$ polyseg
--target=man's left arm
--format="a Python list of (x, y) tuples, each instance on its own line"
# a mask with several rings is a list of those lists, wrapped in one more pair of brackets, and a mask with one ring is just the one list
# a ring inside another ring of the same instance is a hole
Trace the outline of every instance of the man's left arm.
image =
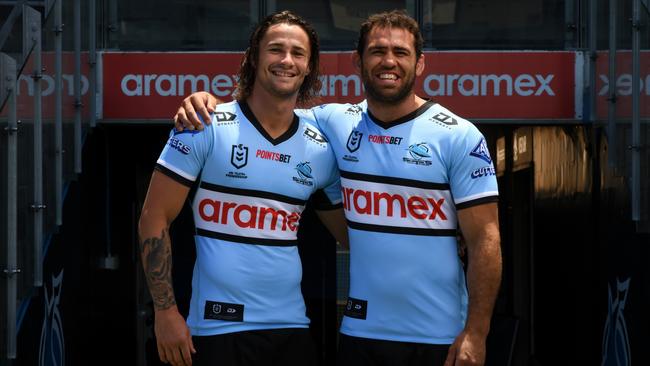
[(501, 279), (502, 265), (497, 203), (486, 203), (458, 210), (458, 218), (462, 234), (466, 241), (468, 256), (467, 282), (469, 294), (469, 302), (467, 318), (465, 327), (450, 349), (445, 366), (483, 365), (485, 361), (486, 347), (486, 338), (490, 328), (490, 322)]

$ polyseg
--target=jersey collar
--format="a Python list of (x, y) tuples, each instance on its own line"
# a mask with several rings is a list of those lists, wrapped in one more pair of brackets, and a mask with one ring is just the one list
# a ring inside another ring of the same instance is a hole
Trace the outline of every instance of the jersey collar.
[(382, 121), (377, 118), (368, 110), (367, 111), (370, 120), (376, 124), (380, 127), (384, 129), (388, 129), (403, 123), (410, 121), (423, 114), (431, 107), (435, 104), (432, 100), (427, 100), (424, 104), (412, 112), (395, 120), (387, 122)]
[(238, 104), (241, 110), (244, 115), (250, 122), (259, 132), (262, 136), (272, 144), (277, 145), (287, 140), (293, 136), (297, 132), (299, 125), (299, 119), (297, 115), (293, 112), (293, 120), (291, 124), (287, 130), (281, 135), (276, 138), (272, 138), (267, 132), (256, 117), (246, 102), (247, 101), (237, 101)]

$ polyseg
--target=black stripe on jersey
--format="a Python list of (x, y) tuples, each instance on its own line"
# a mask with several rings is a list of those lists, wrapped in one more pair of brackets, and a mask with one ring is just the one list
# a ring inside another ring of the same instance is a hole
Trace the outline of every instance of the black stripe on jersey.
[(297, 132), (299, 125), (299, 117), (293, 112), (293, 119), (288, 129), (281, 135), (276, 138), (272, 138), (267, 132), (256, 117), (248, 105), (245, 101), (238, 101), (239, 106), (243, 114), (258, 131), (264, 138), (274, 145), (277, 145), (289, 139)]
[(185, 178), (173, 171), (157, 163), (154, 169), (157, 170), (163, 174), (183, 185), (184, 185), (191, 188), (194, 183), (194, 182), (190, 180)]
[(283, 247), (297, 246), (299, 240), (288, 240), (272, 239), (258, 238), (246, 237), (222, 233), (207, 230), (198, 228), (196, 230), (197, 235), (232, 242), (240, 243), (245, 244), (249, 244), (269, 246), (285, 246)]
[(499, 198), (498, 195), (483, 197), (473, 200), (468, 201), (458, 204), (456, 204), (456, 209), (459, 210), (479, 205), (487, 203), (498, 202)]
[(295, 205), (305, 205), (307, 200), (303, 200), (296, 198), (292, 197), (259, 190), (253, 190), (236, 188), (212, 184), (207, 182), (201, 182), (200, 187), (208, 190), (223, 193), (225, 193), (243, 196), (253, 197), (269, 199)]
[(390, 177), (350, 172), (341, 170), (340, 173), (341, 177), (354, 180), (359, 180), (363, 181), (381, 183), (404, 186), (426, 189), (445, 190), (449, 190), (451, 186), (447, 183), (439, 183), (422, 181), (402, 178)]
[(457, 229), (437, 229), (415, 228), (400, 227), (360, 223), (347, 220), (348, 226), (353, 229), (367, 231), (387, 233), (402, 234), (424, 236), (451, 236), (455, 237), (457, 234)]
[(414, 111), (410, 113), (395, 120), (387, 122), (382, 121), (377, 118), (368, 110), (368, 115), (371, 121), (373, 122), (383, 129), (387, 129), (412, 120), (425, 113), (429, 108), (435, 104), (432, 100), (427, 100), (424, 104)]

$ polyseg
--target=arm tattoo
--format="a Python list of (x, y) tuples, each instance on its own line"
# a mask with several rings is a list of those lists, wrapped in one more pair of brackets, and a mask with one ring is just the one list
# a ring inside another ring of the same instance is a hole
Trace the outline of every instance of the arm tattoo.
[(143, 266), (148, 285), (153, 301), (155, 310), (164, 310), (176, 304), (173, 290), (171, 272), (172, 265), (171, 244), (167, 229), (163, 229), (160, 237), (153, 237), (142, 239), (140, 247)]

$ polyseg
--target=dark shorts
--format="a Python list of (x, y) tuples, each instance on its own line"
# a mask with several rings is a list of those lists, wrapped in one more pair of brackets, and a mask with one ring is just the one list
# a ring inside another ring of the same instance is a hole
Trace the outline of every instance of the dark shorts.
[(337, 366), (439, 366), (443, 366), (446, 359), (448, 350), (451, 345), (440, 345), (379, 340), (356, 337), (340, 334), (339, 343)]
[(304, 328), (290, 328), (286, 329), (257, 330), (210, 336), (193, 336), (192, 340), (197, 352), (193, 356), (193, 366), (272, 366), (293, 366), (316, 365), (317, 361), (314, 343), (308, 329)]

